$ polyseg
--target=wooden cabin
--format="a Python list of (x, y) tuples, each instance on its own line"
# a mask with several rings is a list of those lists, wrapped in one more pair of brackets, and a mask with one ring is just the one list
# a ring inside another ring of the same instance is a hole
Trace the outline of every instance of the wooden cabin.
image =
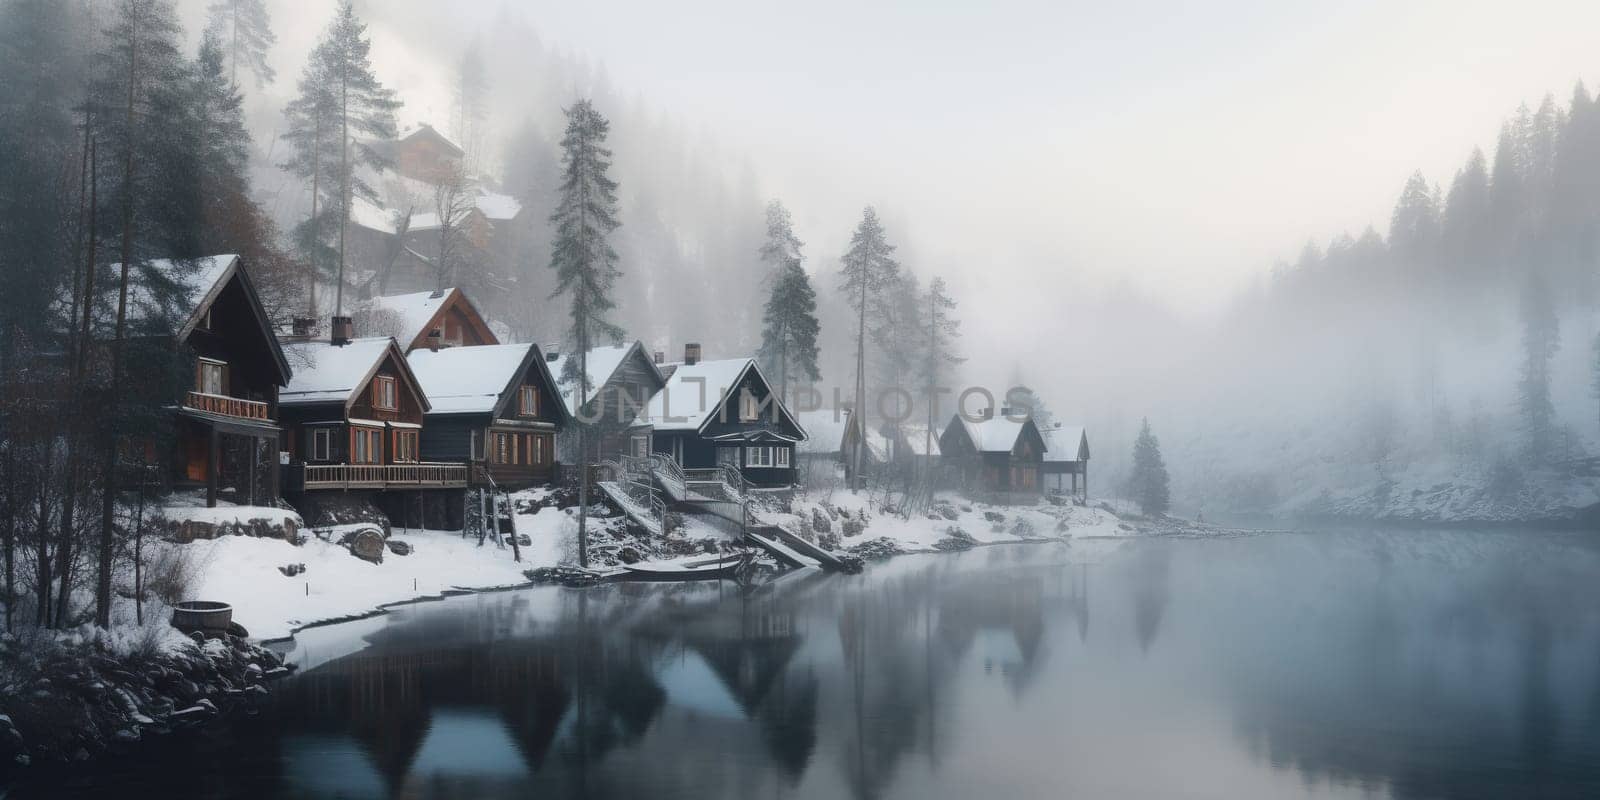
[(289, 480), (285, 489), (296, 491), (339, 489), (465, 488), (469, 474), (465, 461), (444, 463), (424, 461), (421, 454), (421, 438), (430, 405), (398, 344), (390, 337), (350, 339), (339, 337), (340, 324), (336, 319), (332, 341), (293, 342), (285, 346), (296, 375), (280, 395), (280, 409), (286, 433)]
[(1051, 494), (1065, 496), (1079, 503), (1087, 503), (1087, 472), (1090, 455), (1085, 429), (1080, 426), (1066, 426), (1056, 423), (1046, 434), (1046, 452), (1041, 466), (1044, 491)]
[(682, 363), (663, 365), (668, 381), (651, 400), (646, 416), (652, 427), (652, 451), (669, 456), (684, 469), (700, 469), (721, 465), (738, 467), (752, 485), (767, 487), (793, 486), (796, 480), (795, 446), (809, 438), (751, 358), (702, 361), (698, 345), (689, 344)]
[(988, 416), (978, 421), (971, 421), (959, 413), (954, 415), (941, 436), (939, 444), (943, 464), (955, 471), (961, 485), (971, 492), (997, 495), (1004, 499), (1024, 500), (1042, 495), (1041, 471), (1046, 445), (1038, 428), (1030, 417), (1018, 422), (1008, 417), (1008, 409), (1002, 409), (1000, 416)]
[(141, 321), (161, 327), (147, 281), (168, 280), (177, 286), (179, 306), (170, 335), (193, 361), (193, 381), (175, 405), (176, 429), (167, 477), (175, 487), (204, 487), (207, 506), (215, 506), (220, 496), (242, 505), (270, 504), (278, 497), (277, 455), (281, 430), (278, 424), (279, 389), (290, 382), (292, 371), (241, 257), (232, 254), (189, 260), (160, 260), (147, 263), (148, 273), (134, 269), (127, 307), (131, 335), (168, 335), (149, 328), (139, 331)]
[(363, 308), (352, 315), (358, 336), (366, 337), (393, 337), (405, 353), (426, 349), (494, 345), (499, 341), (476, 306), (459, 288), (451, 288), (438, 292), (426, 291), (372, 298)]
[(474, 467), (474, 484), (484, 476), (497, 487), (516, 489), (553, 482), (557, 474), (556, 435), (570, 418), (541, 349), (531, 343), (413, 351), (407, 359), (431, 405), (420, 441), (422, 459), (439, 462), (470, 462)]
[(650, 448), (650, 423), (641, 417), (650, 399), (662, 389), (666, 380), (655, 359), (647, 355), (641, 343), (636, 341), (630, 344), (590, 349), (586, 360), (590, 389), (579, 404), (579, 381), (576, 376), (577, 360), (572, 356), (557, 353), (553, 348), (546, 351), (547, 365), (557, 384), (561, 398), (572, 421), (558, 437), (558, 458), (563, 463), (574, 464), (580, 461), (579, 442), (580, 426), (589, 426), (594, 439), (589, 447), (592, 461), (614, 460), (623, 455), (648, 455)]

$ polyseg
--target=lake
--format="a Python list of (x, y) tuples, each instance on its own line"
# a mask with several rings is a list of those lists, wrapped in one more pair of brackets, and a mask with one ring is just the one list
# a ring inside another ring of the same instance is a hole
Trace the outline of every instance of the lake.
[(302, 632), (291, 654), (303, 671), (278, 685), (261, 713), (209, 731), (179, 735), (71, 775), (33, 773), (11, 798), (98, 796), (125, 798), (989, 798), (1600, 797), (1600, 535), (1538, 532), (1330, 531), (1207, 539), (1133, 539), (981, 548), (957, 555), (912, 555), (877, 564), (858, 576), (795, 574), (745, 591), (729, 583), (527, 589), (411, 605), (385, 616)]

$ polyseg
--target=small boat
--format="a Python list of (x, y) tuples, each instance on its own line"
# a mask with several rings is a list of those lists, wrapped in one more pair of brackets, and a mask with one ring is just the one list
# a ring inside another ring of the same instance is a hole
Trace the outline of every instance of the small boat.
[(750, 554), (731, 554), (703, 560), (679, 562), (650, 562), (623, 566), (628, 580), (645, 581), (689, 581), (723, 579), (734, 579), (751, 558)]

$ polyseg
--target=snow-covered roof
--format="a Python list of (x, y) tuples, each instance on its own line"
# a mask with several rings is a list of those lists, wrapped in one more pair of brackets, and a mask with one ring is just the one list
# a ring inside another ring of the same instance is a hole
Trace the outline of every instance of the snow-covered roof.
[(396, 295), (381, 296), (370, 299), (367, 308), (369, 312), (385, 311), (394, 315), (399, 329), (391, 332), (398, 342), (409, 344), (425, 333), (425, 328), (450, 298), (455, 289), (448, 289), (440, 293), (425, 291)]
[(443, 349), (436, 351), (423, 349), (412, 351), (407, 360), (432, 406), (430, 414), (492, 413), (501, 395), (526, 359), (532, 344), (507, 344)]
[(820, 409), (794, 413), (797, 422), (808, 432), (809, 439), (797, 447), (799, 453), (813, 455), (841, 454), (844, 435), (848, 424), (849, 410)]
[[(589, 391), (586, 396), (592, 398), (599, 389), (605, 385), (625, 360), (634, 344), (594, 348), (589, 351), (585, 362), (589, 379)], [(577, 414), (577, 401), (578, 381), (562, 382), (566, 361), (575, 357), (571, 354), (562, 354), (549, 362), (548, 366), (556, 381), (565, 406), (570, 414)]]
[(698, 362), (692, 365), (682, 363), (670, 364), (671, 373), (663, 389), (650, 399), (645, 415), (657, 431), (698, 430), (721, 408), (724, 400), (736, 386), (747, 369), (755, 366), (752, 358), (737, 358)]
[(1002, 416), (998, 416), (975, 422), (962, 418), (960, 419), (977, 450), (981, 452), (1010, 452), (1014, 447), (1027, 421), (1015, 421)]
[(394, 342), (390, 337), (371, 337), (353, 340), (342, 346), (336, 346), (325, 340), (292, 342), (283, 347), (294, 369), (294, 374), (288, 385), (280, 393), (280, 405), (288, 406), (329, 402), (345, 402), (362, 386)]
[(922, 456), (931, 454), (936, 456), (941, 454), (939, 440), (942, 430), (936, 426), (932, 429), (931, 436), (928, 435), (928, 429), (926, 425), (914, 424), (903, 424), (899, 427), (905, 440), (906, 445), (912, 454)]
[(522, 206), (513, 196), (481, 190), (476, 202), (477, 207), (488, 219), (499, 221), (514, 219), (521, 213)]
[(1067, 426), (1063, 425), (1042, 432), (1046, 444), (1045, 461), (1078, 461), (1080, 445), (1086, 441), (1084, 426)]
[[(433, 230), (440, 227), (439, 216), (434, 206), (434, 187), (416, 179), (397, 177), (392, 180), (407, 186), (415, 197), (421, 198), (412, 210), (407, 228), (408, 232)], [(396, 211), (388, 206), (357, 197), (352, 204), (351, 221), (363, 227), (388, 234), (396, 233)], [(522, 212), (521, 204), (513, 196), (478, 188), (473, 199), (474, 207), (491, 221), (504, 221), (514, 219)]]

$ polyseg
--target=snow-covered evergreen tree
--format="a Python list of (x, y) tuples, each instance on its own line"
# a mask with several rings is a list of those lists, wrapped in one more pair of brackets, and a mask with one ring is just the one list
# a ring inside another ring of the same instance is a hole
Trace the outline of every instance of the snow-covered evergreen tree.
[(816, 296), (809, 277), (801, 266), (799, 258), (795, 257), (781, 268), (773, 284), (764, 312), (764, 323), (759, 358), (765, 375), (778, 382), (779, 395), (788, 402), (790, 380), (815, 382), (820, 379), (817, 338), (820, 328), (816, 313)]
[(1169, 477), (1161, 455), (1159, 441), (1153, 433), (1149, 421), (1146, 417), (1142, 422), (1140, 432), (1135, 443), (1133, 453), (1133, 466), (1129, 485), (1131, 497), (1140, 505), (1142, 512), (1148, 515), (1164, 515), (1170, 506)]
[(923, 299), (925, 337), (922, 342), (922, 356), (923, 400), (926, 404), (925, 452), (931, 452), (933, 434), (942, 412), (936, 414), (936, 401), (941, 389), (950, 389), (949, 396), (954, 396), (954, 387), (948, 385), (952, 368), (966, 360), (956, 352), (955, 342), (960, 336), (960, 323), (954, 314), (958, 304), (948, 293), (945, 280), (934, 276)]
[(918, 393), (923, 388), (920, 373), (925, 360), (922, 351), (924, 333), (922, 297), (919, 280), (912, 272), (902, 270), (886, 289), (878, 318), (875, 323), (869, 323), (869, 332), (877, 354), (874, 360), (877, 384), (873, 389), (890, 394), (880, 396), (869, 411), (887, 414), (896, 425), (913, 417)]
[(792, 216), (786, 207), (777, 199), (770, 201), (766, 209), (766, 238), (759, 252), (760, 259), (767, 269), (765, 279), (769, 282), (777, 278), (791, 262), (797, 264), (802, 261), (803, 242), (799, 240), (793, 230)]
[(271, 28), (271, 19), (264, 0), (213, 0), (208, 9), (209, 19), (207, 30), (216, 36), (218, 44), (228, 61), (228, 79), (231, 86), (238, 87), (238, 73), (241, 66), (255, 76), (257, 89), (275, 81), (275, 72), (268, 62), (267, 53), (276, 42), (276, 37)]
[[(567, 127), (561, 143), (563, 171), (559, 203), (550, 220), (555, 229), (550, 265), (556, 274), (556, 288), (551, 298), (566, 296), (569, 306), (568, 343), (573, 356), (567, 360), (559, 381), (574, 386), (578, 408), (582, 408), (593, 388), (587, 366), (588, 351), (602, 343), (619, 344), (624, 331), (609, 319), (609, 313), (615, 309), (614, 284), (621, 274), (617, 267), (618, 255), (608, 238), (620, 225), (617, 215), (616, 182), (608, 176), (612, 154), (606, 143), (610, 123), (584, 98), (566, 109)], [(587, 567), (587, 541), (586, 528), (589, 480), (580, 480), (579, 563)], [(587, 475), (593, 426), (579, 419), (580, 474)]]
[(1518, 387), (1517, 400), (1526, 456), (1535, 462), (1547, 459), (1556, 451), (1557, 427), (1550, 389), (1550, 362), (1559, 348), (1559, 323), (1545, 279), (1536, 273), (1530, 273), (1524, 288), (1521, 306), (1523, 361)]
[[(862, 219), (852, 236), (850, 247), (841, 259), (840, 281), (839, 288), (857, 317), (856, 346), (856, 380), (854, 396), (855, 413), (861, 413), (866, 404), (866, 372), (869, 318), (875, 326), (883, 317), (883, 306), (888, 291), (895, 286), (899, 276), (899, 265), (893, 256), (895, 247), (888, 243), (886, 234), (874, 208), (868, 205), (864, 210)], [(851, 474), (860, 475), (860, 466), (857, 462)], [(856, 456), (859, 463), (859, 451)]]

